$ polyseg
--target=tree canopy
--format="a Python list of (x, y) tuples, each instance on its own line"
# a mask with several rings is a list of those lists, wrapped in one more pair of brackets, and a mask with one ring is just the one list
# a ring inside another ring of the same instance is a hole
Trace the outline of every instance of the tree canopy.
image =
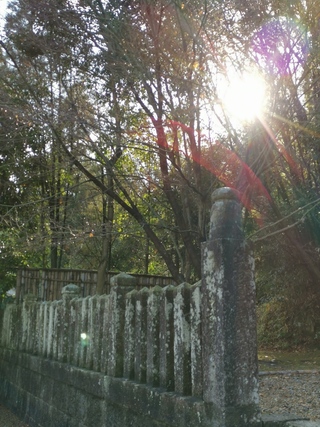
[[(269, 1), (167, 0), (36, 0), (13, 0), (10, 4), (1, 41), (0, 171), (2, 258), (14, 257), (15, 262), (42, 266), (100, 268), (102, 273), (107, 268), (171, 274), (177, 282), (198, 280), (201, 275), (201, 244), (206, 238), (212, 191), (223, 184), (238, 189), (244, 208), (245, 231), (255, 243), (259, 300), (266, 302), (269, 297), (295, 295), (296, 306), (317, 308), (319, 304), (320, 199), (319, 194), (320, 81), (319, 76), (320, 42), (319, 5), (313, 0), (289, 2)], [(232, 87), (231, 102), (239, 112), (254, 103), (258, 95), (250, 97), (250, 82), (254, 88), (254, 74), (265, 83), (263, 110), (237, 120), (232, 114), (223, 95), (228, 86)], [(246, 74), (249, 84), (241, 93), (232, 82), (237, 78), (240, 84)]]

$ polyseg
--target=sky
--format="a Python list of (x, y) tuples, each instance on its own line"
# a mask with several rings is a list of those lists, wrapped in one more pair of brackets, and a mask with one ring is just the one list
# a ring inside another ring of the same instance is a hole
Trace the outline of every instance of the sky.
[(7, 4), (8, 0), (0, 0), (0, 17), (2, 18), (5, 14), (7, 6)]
[(7, 4), (9, 0), (0, 0), (0, 31), (1, 31), (4, 25), (4, 19), (3, 19), (6, 13), (7, 5)]

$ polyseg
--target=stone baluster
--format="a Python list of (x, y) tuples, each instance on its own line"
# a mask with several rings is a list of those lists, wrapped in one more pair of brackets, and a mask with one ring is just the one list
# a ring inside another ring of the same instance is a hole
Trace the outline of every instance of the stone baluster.
[(75, 327), (74, 314), (74, 306), (72, 306), (71, 301), (76, 298), (79, 298), (80, 294), (80, 289), (78, 285), (72, 284), (68, 284), (62, 288), (62, 302), (63, 300), (61, 322), (62, 322), (61, 335), (61, 346), (60, 350), (61, 354), (60, 359), (65, 362), (70, 362), (72, 358), (74, 342)]
[(191, 286), (190, 309), (190, 326), (191, 356), (191, 374), (192, 392), (192, 396), (202, 398), (203, 393), (202, 372), (202, 351), (201, 328), (201, 281)]
[(78, 330), (78, 334), (77, 339), (79, 343), (78, 362), (78, 367), (86, 368), (87, 349), (89, 340), (90, 339), (88, 331), (88, 315), (89, 295), (87, 297), (80, 299), (79, 316)]
[(159, 386), (159, 369), (160, 365), (159, 358), (159, 349), (160, 321), (159, 312), (160, 302), (160, 298), (163, 292), (162, 288), (157, 285), (150, 289), (149, 292), (147, 315), (147, 377), (146, 379), (148, 384), (155, 387)]
[(112, 277), (110, 281), (111, 291), (109, 300), (110, 304), (110, 324), (109, 322), (110, 331), (109, 338), (110, 342), (108, 354), (108, 367), (107, 372), (109, 376), (119, 377), (123, 376), (124, 348), (124, 339), (125, 341), (124, 332), (125, 310), (125, 294), (133, 290), (136, 285), (136, 278), (125, 273), (121, 273)]
[(86, 369), (92, 369), (93, 367), (95, 355), (95, 351), (98, 347), (97, 338), (98, 333), (96, 321), (97, 308), (97, 304), (98, 296), (94, 295), (89, 297), (88, 304), (88, 320), (87, 331), (88, 341), (86, 357)]
[(53, 333), (53, 343), (52, 341), (53, 347), (52, 357), (55, 361), (56, 360), (62, 361), (62, 356), (61, 349), (62, 351), (61, 341), (63, 325), (62, 320), (62, 301), (60, 300), (55, 300), (52, 304), (54, 308), (54, 312)]
[(124, 335), (125, 340), (124, 343), (124, 377), (128, 379), (134, 379), (134, 366), (135, 344), (135, 314), (136, 300), (138, 291), (134, 289), (130, 292), (126, 294), (125, 320)]
[(136, 301), (135, 320), (135, 374), (134, 379), (141, 383), (146, 383), (146, 374), (147, 352), (147, 301), (149, 296), (149, 292), (148, 288), (142, 288), (138, 293)]
[(100, 369), (101, 372), (106, 373), (108, 369), (108, 365), (109, 343), (110, 345), (109, 337), (110, 331), (109, 324), (110, 316), (109, 312), (110, 306), (109, 299), (110, 301), (110, 294), (104, 294), (100, 296), (101, 302), (101, 330), (102, 334), (101, 341)]
[(173, 303), (175, 288), (173, 285), (169, 285), (164, 288), (160, 301), (160, 386), (169, 391), (174, 391), (174, 355), (173, 351), (174, 341), (174, 330), (173, 307)]
[(103, 313), (104, 307), (104, 299), (105, 295), (96, 295), (93, 299), (92, 310), (93, 308), (93, 344), (92, 363), (92, 367), (94, 371), (100, 371), (101, 367), (102, 344), (103, 332), (102, 323), (103, 325), (104, 311)]
[(192, 395), (191, 378), (191, 346), (190, 323), (190, 295), (191, 285), (187, 283), (183, 283), (177, 287), (174, 299), (174, 373), (175, 391), (184, 395)]

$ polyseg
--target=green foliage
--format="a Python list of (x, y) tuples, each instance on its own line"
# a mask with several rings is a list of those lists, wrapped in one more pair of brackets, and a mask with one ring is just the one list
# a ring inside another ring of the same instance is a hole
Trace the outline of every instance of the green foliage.
[(276, 297), (258, 306), (258, 329), (257, 327), (259, 345), (262, 347), (283, 349), (301, 346), (319, 347), (320, 343), (320, 322), (319, 307), (314, 305), (308, 307), (304, 304), (298, 306), (294, 298), (286, 298)]
[[(295, 245), (284, 240), (279, 237), (269, 238), (262, 243), (256, 243), (256, 276), (258, 311), (258, 335), (260, 344), (265, 347), (282, 348), (301, 345), (315, 346), (320, 344), (320, 301), (318, 285), (314, 280), (310, 272), (310, 268), (306, 268), (305, 261), (299, 257)], [(319, 262), (319, 255), (311, 246), (309, 253), (311, 265)]]
[[(6, 287), (14, 267), (22, 264), (43, 267), (97, 268), (105, 263), (112, 269), (173, 275), (177, 281), (197, 281), (200, 276), (200, 243), (206, 239), (212, 191), (223, 184), (238, 188), (245, 206), (245, 227), (247, 235), (255, 241), (257, 273), (257, 294), (260, 313), (259, 333), (261, 341), (276, 344), (302, 341), (304, 335), (316, 340), (319, 334), (318, 320), (320, 269), (320, 218), (319, 209), (320, 165), (319, 136), (320, 128), (319, 75), (320, 41), (318, 28), (319, 4), (310, 1), (282, 2), (270, 0), (254, 6), (250, 2), (160, 1), (122, 2), (69, 2), (18, 0), (12, 3), (1, 48), (0, 81), (0, 176), (2, 260), (0, 266)], [(217, 88), (230, 69), (237, 75), (256, 67), (268, 85), (266, 112), (254, 122), (235, 125), (222, 107)]]
[(282, 301), (275, 298), (265, 303), (258, 306), (258, 325), (257, 330), (258, 336), (258, 340), (260, 347), (264, 346), (274, 348), (286, 348), (291, 345), (289, 327), (287, 323), (286, 309), (286, 304)]

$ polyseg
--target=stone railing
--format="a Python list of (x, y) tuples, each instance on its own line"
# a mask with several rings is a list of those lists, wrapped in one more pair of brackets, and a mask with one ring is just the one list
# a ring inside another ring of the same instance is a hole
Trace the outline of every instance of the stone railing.
[(163, 288), (157, 286), (151, 289), (145, 288), (139, 291), (134, 289), (136, 281), (134, 277), (121, 273), (111, 279), (111, 293), (107, 295), (79, 298), (79, 287), (71, 284), (63, 288), (63, 299), (59, 301), (37, 302), (33, 295), (26, 295), (23, 304), (11, 304), (4, 313), (1, 341), (2, 347), (51, 359), (60, 362), (65, 362), (77, 367), (98, 371), (114, 377), (122, 377), (180, 393), (184, 395), (202, 396), (202, 379), (200, 313), (200, 283), (192, 286), (186, 283), (176, 287), (170, 286)]
[[(12, 304), (4, 311), (1, 323), (1, 346), (7, 364), (3, 377), (14, 375), (8, 360), (20, 360), (15, 354), (24, 355), (24, 370), (32, 371), (39, 383), (49, 377), (54, 381), (54, 369), (66, 373), (57, 375), (65, 390), (69, 390), (73, 377), (88, 372), (90, 399), (95, 392), (90, 380), (104, 387), (99, 393), (99, 408), (112, 412), (115, 406), (123, 404), (120, 414), (129, 408), (132, 415), (140, 413), (141, 417), (135, 425), (128, 414), (128, 421), (116, 421), (125, 426), (138, 425), (238, 427), (261, 425), (258, 402), (258, 383), (255, 300), (254, 265), (250, 247), (244, 240), (241, 227), (241, 207), (236, 194), (229, 189), (221, 189), (214, 193), (209, 240), (202, 247), (202, 282), (192, 285), (185, 283), (177, 287), (172, 286), (135, 289), (136, 278), (122, 273), (112, 278), (110, 295), (79, 297), (79, 287), (73, 284), (65, 286), (60, 301), (37, 302), (35, 296), (26, 294), (23, 304)], [(58, 414), (68, 417), (62, 402), (53, 404)], [(40, 390), (34, 402), (45, 398)], [(50, 363), (44, 367), (39, 361), (50, 359)], [(181, 400), (181, 396), (190, 397), (194, 400)], [(24, 386), (19, 383), (16, 389), (21, 391)], [(89, 372), (96, 372), (98, 376), (90, 377)], [(121, 379), (121, 394), (119, 383), (112, 379)], [(36, 364), (42, 365), (40, 374)]]

